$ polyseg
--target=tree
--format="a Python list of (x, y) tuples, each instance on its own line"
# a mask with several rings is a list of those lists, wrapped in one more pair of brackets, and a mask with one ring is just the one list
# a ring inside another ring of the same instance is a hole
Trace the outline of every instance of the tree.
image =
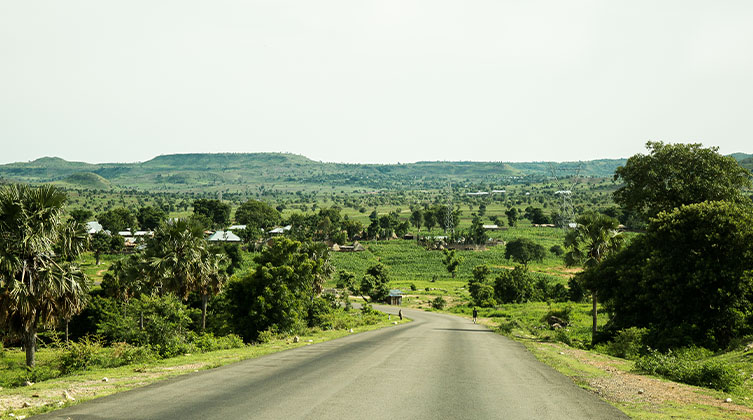
[(487, 233), (479, 216), (473, 216), (472, 223), (470, 228), (469, 235), (474, 244), (481, 245), (487, 244), (488, 237)]
[(265, 202), (254, 200), (248, 200), (248, 201), (240, 205), (236, 211), (235, 218), (239, 224), (244, 224), (248, 227), (267, 229), (279, 223), (281, 218), (279, 211)]
[(69, 211), (69, 215), (70, 215), (72, 219), (80, 223), (87, 223), (93, 215), (92, 210), (86, 209), (76, 208), (78, 209), (73, 209)]
[(646, 234), (635, 239), (622, 251), (606, 259), (597, 270), (585, 279), (597, 284), (606, 306), (611, 314), (608, 326), (615, 330), (636, 326), (650, 328), (648, 338), (652, 347), (662, 349), (695, 345), (713, 349), (726, 348), (733, 339), (753, 333), (753, 210), (752, 206), (726, 202), (706, 202), (682, 206), (672, 211), (659, 213), (648, 225)]
[(36, 339), (38, 328), (52, 324), (61, 319), (70, 319), (71, 315), (81, 310), (85, 302), (88, 286), (85, 277), (75, 264), (58, 261), (52, 247), (62, 242), (62, 213), (66, 198), (65, 193), (53, 186), (32, 187), (24, 185), (11, 185), (0, 190), (0, 324), (8, 330), (21, 335), (26, 354), (26, 363), (29, 368), (35, 365)]
[(487, 284), (487, 278), (491, 273), (490, 268), (486, 265), (477, 265), (472, 271), (472, 277), (468, 283), (468, 289), (475, 305), (483, 307), (492, 307), (496, 305), (496, 302), (494, 298), (494, 290), (491, 285)]
[(505, 270), (495, 279), (494, 288), (495, 297), (498, 302), (505, 303), (523, 303), (531, 300), (534, 294), (534, 282), (530, 273), (524, 267), (518, 266), (511, 270)]
[(230, 221), (230, 217), (231, 209), (230, 205), (219, 200), (215, 199), (199, 199), (194, 201), (193, 206), (194, 213), (206, 217), (211, 223), (211, 227), (220, 228), (227, 226)]
[(164, 221), (167, 217), (167, 215), (161, 208), (153, 206), (140, 207), (137, 214), (137, 218), (140, 228), (145, 229), (152, 230), (157, 228), (163, 220)]
[(423, 215), (424, 219), (424, 224), (427, 230), (428, 231), (432, 231), (431, 230), (435, 225), (436, 227), (436, 215), (433, 211), (429, 210), (425, 210)]
[(202, 260), (200, 264), (200, 274), (196, 283), (195, 289), (201, 298), (201, 306), (202, 318), (201, 329), (203, 332), (206, 328), (207, 307), (208, 301), (210, 296), (214, 296), (220, 293), (228, 278), (224, 265), (227, 261), (224, 255), (220, 254), (210, 254)]
[(546, 216), (541, 208), (535, 207), (526, 207), (524, 217), (530, 220), (534, 224), (546, 224), (550, 223), (550, 219)]
[(505, 255), (505, 259), (511, 259), (516, 262), (523, 265), (526, 270), (530, 261), (542, 261), (546, 254), (545, 248), (542, 246), (527, 238), (518, 238), (506, 244)]
[(443, 250), (444, 257), (442, 261), (447, 271), (451, 274), (452, 278), (455, 278), (456, 276), (459, 265), (461, 262), (461, 258), (456, 255), (456, 250), (448, 250)]
[[(608, 255), (619, 250), (623, 242), (623, 237), (617, 229), (619, 225), (618, 220), (603, 214), (591, 212), (580, 216), (576, 219), (577, 227), (567, 232), (564, 244), (569, 250), (565, 257), (567, 266), (582, 265), (587, 269), (598, 266)], [(597, 311), (598, 289), (592, 285), (590, 289), (592, 296), (592, 336), (595, 337), (597, 330)]]
[(420, 209), (415, 209), (411, 214), (410, 221), (413, 226), (417, 228), (419, 233), (424, 221), (424, 215), (423, 211), (419, 208)]
[(304, 317), (308, 312), (307, 307), (313, 302), (312, 293), (324, 261), (311, 259), (302, 243), (285, 238), (280, 238), (253, 259), (257, 266), (255, 270), (228, 284), (227, 293), (231, 317), (230, 321), (236, 331), (248, 341), (256, 340), (260, 332), (272, 329), (280, 332), (289, 333), (296, 331), (304, 325)]
[(136, 227), (136, 219), (132, 213), (127, 208), (121, 207), (116, 207), (103, 213), (98, 216), (98, 220), (105, 230), (108, 230), (115, 234), (120, 231), (124, 231), (128, 229), (132, 229)]
[(628, 159), (625, 165), (617, 168), (614, 179), (625, 184), (614, 192), (614, 201), (629, 212), (634, 212), (647, 221), (662, 211), (670, 211), (682, 205), (710, 201), (727, 201), (742, 202), (746, 199), (741, 190), (751, 186), (750, 172), (739, 165), (734, 158), (720, 155), (717, 147), (703, 148), (701, 144), (665, 144), (661, 142), (648, 142), (646, 146), (650, 153), (648, 155), (638, 154)]
[(90, 247), (94, 254), (95, 258), (96, 265), (100, 265), (101, 254), (108, 252), (111, 248), (111, 236), (104, 232), (103, 230), (92, 235), (91, 238)]
[(505, 215), (507, 216), (508, 220), (508, 224), (511, 228), (515, 226), (518, 219), (518, 210), (514, 207), (511, 208), (505, 211)]
[(203, 274), (202, 262), (207, 256), (206, 244), (203, 237), (203, 228), (187, 219), (179, 219), (172, 221), (166, 222), (159, 226), (154, 235), (148, 242), (145, 257), (150, 269), (150, 277), (160, 293), (167, 291), (175, 293), (179, 297), (186, 301), (191, 291), (196, 290)]
[[(369, 302), (381, 302), (385, 301), (389, 295), (389, 278), (385, 266), (379, 263), (369, 267), (358, 286), (358, 290), (353, 291)], [(366, 296), (370, 297), (367, 300)]]

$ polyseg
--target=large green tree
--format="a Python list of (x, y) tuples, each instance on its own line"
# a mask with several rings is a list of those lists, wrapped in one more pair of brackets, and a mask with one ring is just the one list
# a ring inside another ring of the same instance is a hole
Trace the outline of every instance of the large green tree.
[(249, 200), (248, 201), (240, 205), (236, 211), (235, 218), (238, 223), (248, 225), (246, 227), (267, 229), (279, 223), (281, 219), (280, 213), (273, 207), (263, 201)]
[[(606, 257), (620, 249), (623, 243), (623, 236), (618, 230), (619, 220), (600, 213), (590, 212), (576, 218), (576, 228), (568, 231), (565, 238), (564, 245), (569, 250), (566, 254), (565, 258), (567, 265), (583, 265), (587, 270), (599, 265)], [(592, 284), (589, 288), (592, 296), (592, 336), (596, 336), (597, 328), (597, 316), (598, 288)]]
[(646, 146), (649, 151), (647, 155), (639, 154), (632, 156), (625, 164), (616, 170), (614, 178), (624, 184), (614, 192), (614, 200), (629, 212), (640, 215), (645, 221), (663, 211), (670, 211), (682, 205), (710, 201), (734, 201), (749, 200), (742, 194), (741, 189), (751, 186), (750, 172), (739, 165), (734, 158), (720, 155), (717, 147), (705, 148), (700, 144), (665, 144), (661, 142), (648, 142)]
[(115, 207), (99, 215), (97, 219), (104, 229), (111, 231), (114, 234), (120, 231), (123, 231), (129, 229), (133, 229), (137, 226), (137, 221), (134, 215), (127, 208), (121, 207)]
[(505, 258), (510, 259), (522, 265), (527, 269), (528, 264), (532, 261), (542, 261), (546, 254), (545, 248), (541, 245), (528, 238), (518, 238), (507, 243), (505, 250)]
[(199, 199), (194, 201), (193, 206), (194, 214), (202, 216), (211, 223), (211, 227), (220, 228), (227, 226), (230, 221), (231, 208), (229, 204), (216, 199)]
[(610, 327), (617, 330), (633, 326), (650, 328), (649, 336), (652, 346), (662, 349), (696, 344), (711, 349), (725, 348), (734, 338), (753, 333), (753, 210), (751, 206), (725, 202), (704, 202), (680, 207), (670, 212), (662, 212), (648, 225), (646, 235), (635, 239), (625, 250), (609, 258), (588, 279), (599, 285), (605, 306), (611, 312)]
[(251, 272), (243, 276), (239, 280), (230, 282), (227, 289), (232, 323), (236, 332), (249, 341), (256, 340), (260, 332), (271, 329), (286, 333), (295, 332), (304, 325), (307, 308), (313, 301), (313, 294), (320, 274), (324, 269), (325, 259), (312, 259), (306, 246), (300, 242), (280, 237), (253, 259), (258, 266)]
[[(75, 264), (63, 261), (53, 250), (57, 246), (66, 249), (65, 242), (73, 243), (70, 239), (65, 239), (66, 232), (62, 216), (66, 197), (65, 193), (53, 186), (32, 187), (24, 185), (11, 185), (0, 190), (0, 324), (9, 331), (20, 335), (25, 349), (27, 366), (34, 367), (37, 331), (40, 327), (53, 324), (62, 319), (68, 319), (83, 308), (87, 295), (88, 285), (85, 277)], [(68, 252), (77, 252), (81, 248), (73, 247)]]

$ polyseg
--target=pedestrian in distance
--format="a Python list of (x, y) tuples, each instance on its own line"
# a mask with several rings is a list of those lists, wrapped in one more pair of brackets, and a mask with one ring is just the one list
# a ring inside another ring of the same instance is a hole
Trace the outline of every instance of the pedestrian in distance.
[(401, 321), (403, 319), (402, 312), (402, 310), (400, 309), (398, 314)]
[(478, 312), (476, 307), (474, 307), (473, 310), (473, 323), (476, 324), (477, 322), (477, 320)]

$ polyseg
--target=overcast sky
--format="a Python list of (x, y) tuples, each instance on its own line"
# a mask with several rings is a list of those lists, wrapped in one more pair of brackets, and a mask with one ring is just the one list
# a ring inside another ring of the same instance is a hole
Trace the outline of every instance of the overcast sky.
[(507, 161), (566, 160), (625, 157), (644, 151), (645, 141), (696, 142), (720, 147), (722, 153), (753, 152), (753, 1), (629, 0), (402, 0), (130, 1), (0, 1), (0, 163), (54, 156), (95, 163), (144, 161), (160, 154), (199, 152), (293, 152), (321, 161), (385, 163), (437, 160)]

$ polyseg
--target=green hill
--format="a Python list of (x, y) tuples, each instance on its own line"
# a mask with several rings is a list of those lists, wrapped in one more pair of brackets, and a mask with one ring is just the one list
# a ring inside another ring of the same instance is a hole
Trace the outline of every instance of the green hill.
[[(430, 189), (445, 188), (450, 184), (478, 188), (503, 187), (511, 183), (541, 180), (550, 177), (554, 172), (559, 178), (576, 175), (598, 178), (611, 177), (617, 167), (625, 163), (626, 159), (606, 159), (577, 162), (459, 162), (427, 161), (391, 165), (369, 164), (350, 164), (317, 162), (300, 155), (285, 153), (220, 153), (216, 154), (194, 153), (162, 155), (142, 163), (115, 163), (93, 164), (81, 162), (70, 162), (56, 157), (45, 157), (29, 162), (0, 165), (0, 178), (8, 182), (26, 182), (30, 183), (59, 182), (74, 188), (104, 189), (111, 188), (135, 188), (140, 190), (181, 191), (217, 190), (243, 191), (263, 185), (265, 188), (292, 191), (326, 188), (373, 190), (378, 189)], [(734, 155), (750, 168), (752, 155), (739, 154)]]
[(63, 179), (63, 183), (69, 186), (87, 189), (108, 189), (112, 187), (112, 184), (108, 180), (97, 174), (90, 172), (81, 172), (72, 174)]

